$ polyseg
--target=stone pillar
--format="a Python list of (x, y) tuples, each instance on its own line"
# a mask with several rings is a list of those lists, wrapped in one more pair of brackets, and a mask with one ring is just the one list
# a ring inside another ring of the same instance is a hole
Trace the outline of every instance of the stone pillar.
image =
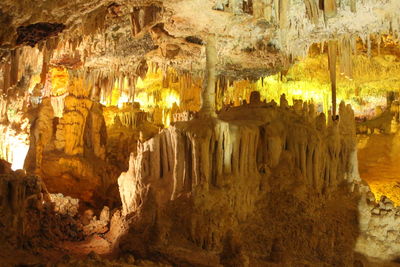
[(216, 71), (217, 57), (215, 36), (210, 36), (207, 41), (206, 48), (206, 74), (204, 78), (203, 86), (201, 94), (201, 100), (200, 117), (216, 117), (215, 108), (215, 96), (216, 92), (215, 88), (216, 80)]

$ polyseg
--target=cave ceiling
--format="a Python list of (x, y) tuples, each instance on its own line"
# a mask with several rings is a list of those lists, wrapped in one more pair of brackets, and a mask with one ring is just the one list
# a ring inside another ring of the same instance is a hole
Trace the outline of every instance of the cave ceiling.
[(206, 0), (126, 1), (77, 0), (73, 1), (17, 1), (5, 0), (0, 3), (0, 54), (4, 61), (9, 49), (24, 46), (34, 46), (43, 47), (46, 40), (55, 39), (53, 46), (64, 50), (54, 59), (54, 64), (61, 64), (82, 66), (88, 69), (116, 69), (131, 72), (137, 69), (138, 62), (145, 60), (159, 64), (173, 66), (178, 70), (202, 73), (205, 62), (205, 53), (202, 45), (210, 35), (216, 35), (219, 61), (218, 68), (220, 74), (234, 79), (241, 78), (257, 78), (286, 69), (295, 58), (307, 55), (310, 46), (333, 38), (338, 39), (348, 36), (353, 39), (360, 38), (367, 42), (371, 34), (396, 34), (399, 30), (399, 19), (395, 11), (399, 9), (400, 2), (381, 0), (359, 2), (356, 7), (351, 6), (352, 1), (342, 1), (335, 15), (323, 11), (309, 1), (293, 1), (286, 8), (282, 3), (279, 10), (272, 9), (268, 1), (244, 1), (240, 11), (235, 10), (235, 1)]

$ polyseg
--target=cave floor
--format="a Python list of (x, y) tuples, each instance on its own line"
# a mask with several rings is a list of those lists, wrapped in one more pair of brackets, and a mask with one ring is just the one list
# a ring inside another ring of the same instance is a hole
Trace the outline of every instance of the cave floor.
[(361, 178), (365, 180), (369, 185), (377, 200), (379, 200), (382, 195), (389, 197), (394, 202), (396, 206), (400, 206), (400, 133), (395, 134), (375, 134), (367, 136), (363, 135), (358, 136), (358, 154), (359, 170)]
[(98, 235), (94, 235), (87, 238), (83, 241), (78, 242), (74, 242), (66, 241), (61, 244), (62, 248), (69, 252), (68, 254), (78, 258), (82, 258), (86, 257), (89, 253), (94, 252), (99, 255), (106, 258), (112, 258), (114, 257), (112, 248), (110, 243)]

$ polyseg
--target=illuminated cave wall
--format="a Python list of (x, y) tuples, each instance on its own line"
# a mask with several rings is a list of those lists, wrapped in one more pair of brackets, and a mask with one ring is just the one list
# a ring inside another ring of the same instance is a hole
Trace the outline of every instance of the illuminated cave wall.
[[(163, 70), (154, 66), (149, 69), (142, 78), (136, 79), (134, 84), (130, 84), (126, 77), (108, 77), (91, 84), (90, 75), (86, 75), (78, 69), (58, 66), (50, 66), (43, 85), (38, 81), (31, 92), (31, 138), (29, 154), (25, 163), (27, 170), (41, 175), (51, 192), (60, 192), (80, 198), (89, 203), (93, 203), (100, 198), (102, 202), (117, 199), (115, 183), (119, 173), (125, 169), (130, 152), (136, 150), (137, 142), (146, 140), (153, 136), (163, 127), (167, 127), (174, 119), (174, 115), (185, 111), (198, 110), (201, 79), (185, 74), (178, 75), (174, 69)], [(188, 87), (194, 90), (183, 90)], [(112, 82), (107, 81), (112, 78)]]
[(30, 140), (30, 127), (31, 117), (28, 111), (31, 104), (30, 94), (39, 79), (38, 73), (40, 75), (39, 67), (42, 63), (42, 58), (38, 49), (27, 47), (23, 47), (9, 53), (9, 60), (0, 64), (0, 144), (0, 158), (12, 163), (12, 169), (16, 170), (24, 168), (24, 162), (29, 148)]
[[(161, 67), (153, 63), (138, 63), (141, 75), (131, 78), (124, 73), (93, 71), (83, 71), (79, 66), (65, 67), (57, 64), (67, 65), (62, 53), (55, 50), (54, 59), (46, 63), (46, 50), (41, 51), (28, 48), (20, 51), (24, 58), (18, 66), (18, 80), (25, 75), (28, 82), (22, 86), (28, 89), (29, 95), (24, 96), (25, 102), (29, 101), (33, 107), (39, 104), (43, 98), (49, 97), (54, 114), (59, 120), (63, 119), (65, 100), (68, 94), (74, 94), (94, 102), (98, 101), (104, 105), (104, 111), (108, 132), (112, 135), (110, 127), (119, 123), (130, 128), (136, 128), (139, 122), (148, 121), (159, 127), (168, 126), (174, 121), (174, 114), (198, 110), (200, 106), (200, 92), (203, 82), (201, 76), (177, 71), (172, 67)], [(309, 100), (315, 103), (318, 110), (327, 113), (331, 107), (331, 97), (327, 55), (323, 43), (313, 46), (308, 57), (299, 59), (288, 71), (265, 77), (256, 81), (244, 80), (231, 81), (221, 74), (217, 82), (217, 109), (230, 105), (238, 106), (244, 101), (249, 102), (251, 91), (259, 91), (262, 99), (279, 103), (281, 94), (285, 94), (290, 104), (296, 99)], [(356, 116), (372, 116), (377, 105), (386, 106), (387, 91), (398, 91), (400, 86), (399, 75), (400, 70), (398, 44), (388, 36), (384, 36), (380, 45), (375, 42), (370, 51), (361, 41), (354, 44), (358, 53), (346, 58), (339, 52), (340, 61), (337, 67), (338, 74), (338, 103), (342, 100), (354, 107)], [(4, 135), (7, 140), (3, 141), (2, 157), (12, 162), (18, 160), (14, 167), (22, 168), (23, 156), (13, 156), (13, 154), (23, 155), (29, 142), (27, 123), (23, 134), (10, 132), (11, 128), (5, 126)], [(8, 119), (16, 121), (12, 117), (24, 108), (19, 104), (3, 104), (3, 114), (7, 113)], [(16, 140), (17, 146), (10, 148), (8, 140)], [(37, 66), (24, 69), (22, 62)], [(11, 83), (6, 79), (2, 79), (3, 85)], [(136, 133), (133, 139), (139, 139), (139, 133)], [(39, 54), (43, 53), (43, 60)], [(132, 101), (139, 103), (132, 105)]]
[[(365, 45), (360, 41), (355, 44), (354, 55), (349, 55), (346, 59), (339, 50), (339, 63), (337, 67), (337, 103), (344, 101), (354, 108), (356, 116), (372, 118), (376, 114), (375, 109), (378, 106), (386, 107), (388, 94), (390, 92), (398, 93), (400, 89), (400, 47), (397, 41), (393, 40), (391, 36), (385, 36), (378, 49), (377, 39), (369, 52)], [(222, 101), (226, 106), (231, 102), (236, 106), (246, 100), (247, 104), (250, 99), (250, 93), (255, 90), (260, 92), (262, 99), (273, 100), (278, 104), (281, 95), (285, 93), (291, 105), (295, 99), (309, 100), (318, 105), (318, 110), (327, 113), (331, 108), (331, 87), (328, 68), (328, 58), (324, 52), (324, 43), (313, 46), (308, 57), (297, 59), (293, 66), (286, 71), (278, 74), (262, 78), (257, 81), (242, 80), (229, 83)]]

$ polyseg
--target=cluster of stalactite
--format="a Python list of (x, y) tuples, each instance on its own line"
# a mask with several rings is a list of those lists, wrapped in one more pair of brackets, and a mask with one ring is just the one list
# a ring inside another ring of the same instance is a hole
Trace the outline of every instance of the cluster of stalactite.
[(134, 8), (132, 14), (131, 12), (132, 33), (135, 37), (142, 33), (147, 29), (145, 28), (149, 28), (152, 26), (161, 19), (163, 10), (162, 7), (154, 5), (149, 5), (151, 6), (137, 7)]
[[(58, 66), (66, 67), (70, 70), (76, 71), (85, 65), (87, 58), (109, 47), (114, 48), (116, 40), (106, 33), (106, 29), (110, 26), (106, 21), (123, 15), (121, 12), (128, 12), (123, 8), (116, 4), (106, 6), (102, 5), (84, 16), (82, 23), (79, 27), (60, 33), (53, 34), (36, 40), (32, 48), (28, 47), (18, 47), (10, 51), (9, 54), (2, 54), (2, 60), (0, 63), (0, 68), (2, 75), (0, 75), (0, 88), (5, 92), (23, 78), (29, 81), (32, 75), (40, 75), (40, 80), (36, 91), (41, 91), (41, 87), (45, 87), (49, 71), (51, 67)], [(119, 69), (126, 64), (125, 59), (118, 62), (114, 60), (113, 64), (106, 67), (93, 70), (92, 68), (84, 68), (80, 75), (84, 77), (87, 88), (91, 91), (94, 98), (99, 98), (100, 96), (107, 101), (115, 84), (118, 83), (121, 90), (125, 89), (126, 80), (129, 87), (129, 99), (132, 101), (137, 77), (143, 77), (147, 70), (147, 63), (141, 59), (132, 64), (129, 64), (129, 68)], [(153, 6), (136, 7), (132, 12), (132, 19), (137, 22), (137, 26), (142, 31), (145, 26), (150, 23), (154, 23), (160, 19), (162, 8)], [(46, 30), (41, 30), (45, 34)], [(34, 102), (39, 102), (36, 98)]]
[(132, 108), (127, 108), (117, 113), (118, 118), (122, 125), (128, 128), (138, 128), (139, 125), (143, 122), (147, 120), (147, 115), (146, 113), (136, 109)]
[[(127, 11), (116, 3), (106, 7), (102, 6), (85, 16), (81, 25), (79, 37), (71, 37), (78, 32), (74, 30), (60, 33), (58, 37), (53, 37), (41, 41), (37, 44), (37, 48), (17, 48), (11, 52), (1, 66), (3, 77), (0, 81), (0, 87), (4, 91), (16, 84), (23, 77), (28, 80), (27, 72), (34, 74), (40, 74), (40, 85), (36, 91), (40, 91), (40, 87), (45, 86), (49, 70), (52, 66), (64, 66), (84, 77), (85, 86), (94, 100), (111, 106), (113, 97), (117, 94), (124, 99), (120, 102), (134, 102), (138, 77), (144, 78), (148, 72), (156, 72), (159, 67), (163, 72), (163, 88), (169, 86), (178, 79), (179, 93), (182, 99), (192, 99), (191, 90), (186, 90), (196, 83), (201, 84), (201, 80), (191, 73), (179, 71), (174, 73), (167, 65), (153, 64), (140, 59), (127, 65), (122, 59), (113, 61), (109, 66), (102, 66), (96, 69), (91, 65), (78, 71), (77, 69), (86, 65), (86, 59), (100, 51), (105, 47), (112, 47), (116, 46), (111, 37), (107, 35), (106, 28), (110, 26), (106, 21), (113, 17), (123, 16)], [(287, 23), (294, 27), (291, 22), (289, 1), (284, 0), (274, 1), (259, 0), (255, 1), (241, 1), (221, 1), (217, 3), (216, 8), (228, 11), (243, 12), (252, 14), (256, 17), (278, 22), (283, 30)], [(338, 43), (337, 48), (330, 55), (337, 54), (340, 62), (340, 71), (351, 79), (353, 70), (352, 56), (357, 50), (356, 39), (360, 38), (365, 44), (369, 56), (374, 42), (378, 45), (378, 52), (385, 39), (384, 36), (380, 34), (359, 33), (361, 34), (348, 34), (332, 36)], [(136, 7), (131, 11), (134, 35), (140, 35), (146, 27), (151, 28), (162, 18), (163, 8), (155, 5)], [(339, 9), (344, 9), (349, 5), (352, 12), (356, 12), (355, 5), (356, 1), (337, 2), (326, 0), (320, 3), (313, 0), (307, 0), (305, 4), (308, 16), (315, 22), (323, 13), (327, 17), (333, 17)], [(222, 75), (217, 82), (217, 108), (222, 108), (224, 92), (231, 83)], [(55, 112), (60, 116), (63, 108), (62, 97), (53, 99), (54, 107), (59, 111)], [(185, 108), (185, 101), (181, 101), (183, 110), (196, 110), (193, 106)], [(32, 92), (32, 102), (38, 102), (36, 92)], [(119, 92), (115, 92), (115, 86)]]
[[(133, 71), (126, 72), (118, 71), (118, 68), (107, 70), (99, 70), (87, 71), (84, 76), (85, 82), (85, 86), (91, 93), (91, 98), (100, 102), (106, 105), (117, 105), (119, 98), (124, 96), (126, 102), (132, 102), (134, 99), (135, 89), (138, 77), (142, 76), (146, 72), (140, 69), (140, 65), (144, 63), (139, 63), (138, 67), (134, 67)], [(119, 90), (116, 92), (117, 96), (115, 98), (115, 90)]]
[[(290, 1), (286, 0), (219, 0), (214, 7), (214, 9), (232, 12), (236, 14), (247, 13), (252, 15), (258, 18), (262, 18), (268, 21), (277, 21), (282, 29), (286, 27), (288, 22), (288, 13), (290, 6)], [(321, 1), (307, 0), (304, 3), (306, 7), (307, 16), (313, 23), (317, 23), (321, 13), (328, 18), (335, 16), (337, 13), (338, 4), (341, 7), (348, 5), (352, 12), (356, 12), (356, 0), (344, 1), (343, 0), (338, 3), (334, 0), (325, 0)]]
[[(351, 43), (359, 38), (363, 39), (371, 52), (371, 35), (379, 36), (387, 34), (397, 36), (400, 31), (400, 21), (394, 10), (398, 9), (398, 2), (393, 0), (387, 1), (379, 1), (343, 0), (339, 1), (333, 0), (323, 0), (319, 1), (315, 0), (294, 1), (284, 0), (219, 0), (214, 7), (214, 9), (240, 14), (246, 13), (251, 15), (257, 19), (262, 19), (278, 26), (277, 46), (288, 55), (289, 59), (307, 55), (310, 46), (314, 43), (332, 39), (342, 42), (349, 42), (342, 39), (350, 38)], [(354, 24), (346, 32), (339, 30), (345, 27), (341, 21), (353, 20), (355, 20), (347, 23)], [(373, 20), (374, 26), (364, 25), (363, 18), (365, 21), (369, 19)], [(382, 13), (378, 13), (371, 10), (382, 10)], [(350, 44), (346, 44), (341, 47), (346, 47)], [(358, 14), (365, 14), (361, 16)]]
[(8, 89), (17, 85), (17, 83), (23, 78), (27, 84), (31, 77), (36, 71), (38, 66), (40, 66), (43, 59), (39, 49), (35, 48), (27, 47), (23, 47), (21, 48), (17, 48), (8, 53), (0, 63), (0, 68), (1, 72), (0, 79), (0, 88), (3, 93), (6, 93)]

